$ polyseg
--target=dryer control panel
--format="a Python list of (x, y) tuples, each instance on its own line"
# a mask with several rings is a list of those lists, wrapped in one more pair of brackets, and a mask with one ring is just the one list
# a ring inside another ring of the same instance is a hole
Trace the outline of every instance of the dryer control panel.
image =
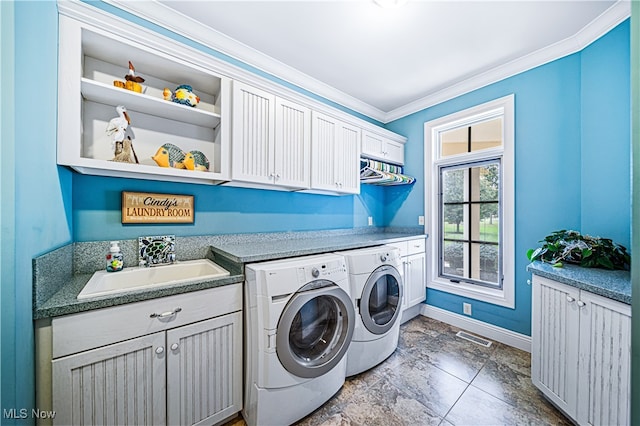
[(343, 260), (334, 260), (336, 261), (331, 261), (298, 268), (298, 279), (300, 283), (323, 279), (331, 281), (338, 281), (347, 277), (347, 273), (346, 262)]

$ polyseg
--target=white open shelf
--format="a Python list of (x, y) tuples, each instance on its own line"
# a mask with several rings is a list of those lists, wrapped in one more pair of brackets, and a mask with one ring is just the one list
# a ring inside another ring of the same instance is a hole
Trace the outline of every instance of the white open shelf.
[[(65, 16), (60, 16), (59, 93), (59, 110), (57, 164), (69, 166), (80, 173), (107, 176), (211, 184), (220, 183), (229, 180), (230, 81), (204, 66), (205, 60), (191, 62), (178, 53), (185, 50), (176, 43), (152, 37), (131, 39), (127, 34), (115, 34)], [(115, 157), (112, 137), (106, 134), (107, 123), (117, 116), (116, 108), (119, 104), (125, 106), (131, 121), (127, 134), (131, 139), (139, 164), (110, 161)], [(166, 143), (174, 144), (185, 152), (201, 151), (210, 162), (209, 172), (159, 167), (151, 157)], [(200, 101), (194, 108), (163, 99), (164, 88), (173, 91), (180, 85), (189, 85)], [(142, 94), (115, 86), (114, 81), (124, 82), (129, 69), (128, 61), (134, 63), (136, 75), (145, 79)]]
[(220, 122), (220, 114), (212, 112), (196, 107), (191, 107), (173, 102), (109, 85), (96, 81), (91, 80), (86, 78), (82, 78), (81, 90), (84, 99), (109, 105), (125, 105), (128, 109), (135, 110), (144, 111), (149, 114), (162, 118), (174, 120), (199, 126), (215, 128)]

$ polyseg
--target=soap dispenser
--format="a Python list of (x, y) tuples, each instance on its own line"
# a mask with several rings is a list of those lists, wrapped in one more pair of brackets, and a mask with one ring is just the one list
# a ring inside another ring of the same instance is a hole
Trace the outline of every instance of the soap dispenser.
[(119, 244), (119, 241), (111, 241), (110, 244), (111, 246), (108, 253), (106, 255), (106, 272), (115, 272), (123, 270), (123, 255), (118, 244)]

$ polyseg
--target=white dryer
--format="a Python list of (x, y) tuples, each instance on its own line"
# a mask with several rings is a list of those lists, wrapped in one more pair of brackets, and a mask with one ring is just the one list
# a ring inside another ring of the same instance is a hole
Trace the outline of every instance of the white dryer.
[(356, 312), (356, 324), (351, 344), (348, 351), (346, 376), (348, 377), (365, 371), (379, 364), (394, 352), (398, 344), (403, 295), (403, 280), (400, 273), (402, 265), (398, 249), (390, 246), (378, 246), (335, 253), (345, 257), (349, 277), (351, 294)]
[(301, 419), (328, 401), (344, 385), (346, 366), (346, 354), (351, 341), (355, 323), (355, 314), (349, 291), (348, 277), (344, 257), (333, 254), (326, 254), (252, 264), (246, 266), (245, 299), (246, 330), (245, 337), (245, 397), (243, 415), (248, 425), (287, 425)]

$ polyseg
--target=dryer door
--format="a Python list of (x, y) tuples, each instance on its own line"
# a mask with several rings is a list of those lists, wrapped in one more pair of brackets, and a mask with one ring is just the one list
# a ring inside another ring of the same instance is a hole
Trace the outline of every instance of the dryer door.
[(355, 322), (355, 312), (350, 298), (344, 290), (330, 281), (320, 280), (307, 284), (290, 299), (279, 320), (276, 339), (276, 352), (281, 363), (286, 370), (299, 377), (308, 378), (318, 377), (328, 372), (342, 360), (351, 341)]
[(383, 334), (390, 330), (398, 319), (401, 310), (403, 291), (402, 279), (397, 269), (389, 265), (383, 265), (374, 270), (365, 284), (360, 302), (360, 314), (364, 325), (372, 334)]

